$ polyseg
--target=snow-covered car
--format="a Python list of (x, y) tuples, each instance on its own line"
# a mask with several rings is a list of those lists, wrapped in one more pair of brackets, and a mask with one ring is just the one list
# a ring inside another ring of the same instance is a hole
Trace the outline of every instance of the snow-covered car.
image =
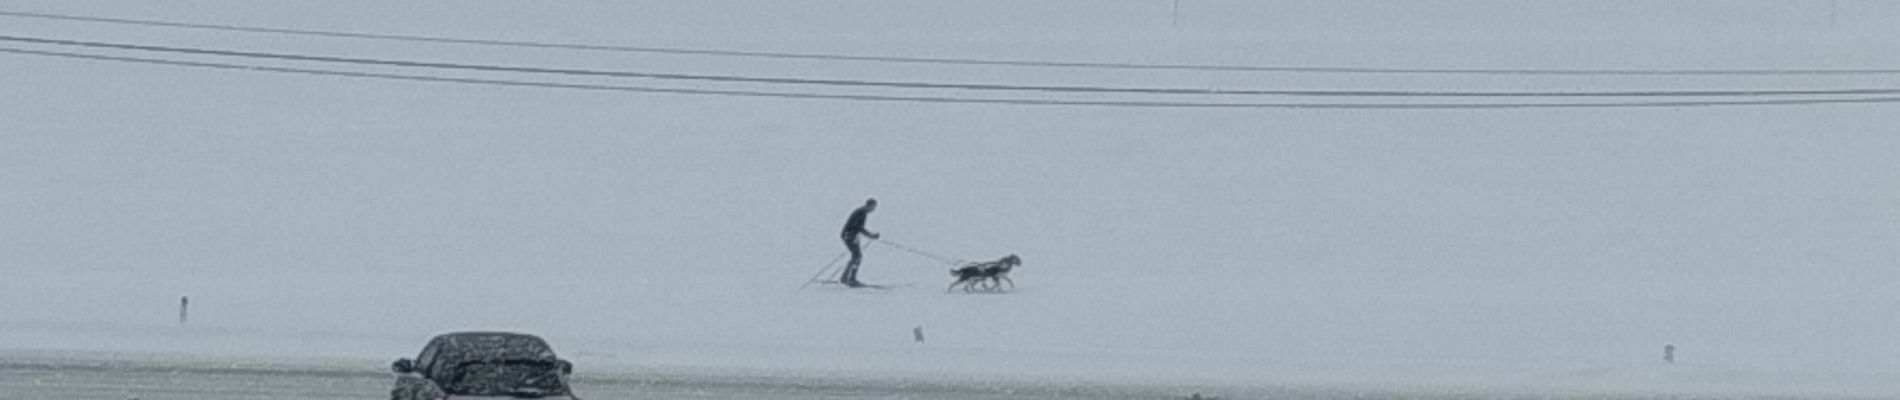
[(399, 375), (391, 392), (391, 400), (435, 400), (485, 398), (539, 398), (556, 397), (576, 399), (567, 382), (568, 375), (572, 373), (572, 364), (557, 357), (552, 348), (541, 338), (526, 334), (502, 332), (457, 332), (436, 336), (422, 350), (415, 360), (404, 358), (396, 360), (391, 367)]

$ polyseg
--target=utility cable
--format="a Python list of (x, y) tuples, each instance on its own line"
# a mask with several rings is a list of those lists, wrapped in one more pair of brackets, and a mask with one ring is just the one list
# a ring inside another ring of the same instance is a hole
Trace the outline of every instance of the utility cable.
[(1278, 109), (1390, 110), (1520, 109), (1559, 108), (1658, 108), (1737, 106), (1766, 106), (1900, 103), (1900, 96), (1887, 96), (1805, 99), (1655, 101), (1567, 103), (1561, 102), (1529, 103), (1320, 103), (1287, 102), (1275, 103), (1144, 101), (1089, 101), (958, 97), (950, 96), (896, 96), (729, 90), (686, 89), (643, 86), (586, 84), (381, 73), (283, 67), (101, 55), (0, 47), (2, 53), (62, 58), (227, 70), (255, 71), (324, 76), (496, 86), (739, 97), (927, 103), (989, 104), (996, 105), (1167, 108)]
[(1397, 90), (1272, 90), (1128, 87), (981, 84), (789, 78), (593, 70), (452, 63), (327, 56), (144, 45), (0, 35), (0, 41), (54, 45), (246, 58), (479, 71), (653, 79), (830, 86), (1008, 91), (1143, 94), (1158, 95), (1264, 95), (1330, 97), (1729, 97), (1796, 96), (1887, 95), (1900, 94), (1900, 88), (1814, 89), (1806, 90), (1693, 90), (1587, 91), (1419, 91)]
[(62, 14), (0, 10), (0, 16), (19, 18), (158, 27), (359, 39), (511, 47), (637, 53), (831, 61), (1050, 68), (1290, 73), (1377, 74), (1617, 76), (1767, 76), (1792, 75), (1900, 75), (1900, 69), (1889, 68), (1851, 69), (1525, 69), (1499, 68), (1388, 68), (1366, 67), (1272, 66), (1087, 62), (849, 55), (843, 54), (719, 50), (672, 47), (618, 46), (526, 41), (497, 40), (280, 28), (88, 16)]

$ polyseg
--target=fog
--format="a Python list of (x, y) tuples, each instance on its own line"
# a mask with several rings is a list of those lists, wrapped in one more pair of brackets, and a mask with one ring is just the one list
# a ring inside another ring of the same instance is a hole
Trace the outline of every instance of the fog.
[[(1243, 381), (1519, 382), (1524, 373), (1565, 385), (1664, 390), (1713, 381), (1777, 393), (1896, 390), (1894, 287), (1900, 223), (1900, 139), (1894, 104), (1493, 110), (1175, 109), (805, 100), (538, 89), (200, 69), (0, 54), (0, 338), (6, 348), (391, 358), (414, 352), (432, 333), (505, 328), (544, 334), (565, 350), (616, 354), (615, 363), (1125, 376), (1222, 377)], [(507, 2), (9, 2), (4, 11), (475, 39), (907, 57), (1210, 65), (1489, 69), (1878, 69), (1900, 67), (1899, 4), (1870, 1), (1409, 1), (1181, 1), (1172, 1)], [(518, 48), (242, 33), (0, 17), (0, 34), (168, 46), (499, 65), (782, 77), (1037, 85), (1382, 90), (1694, 90), (1891, 88), (1893, 75), (1647, 75), (1319, 74), (884, 63)], [(869, 244), (864, 280), (915, 285), (873, 293), (796, 289), (842, 250), (835, 234), (846, 215), (868, 196), (882, 203), (867, 225), (897, 243), (969, 261), (1021, 254), (1020, 289), (1006, 296), (942, 294), (947, 264)], [(560, 82), (649, 84), (661, 87), (1077, 99), (1089, 96), (546, 77)], [(178, 328), (178, 297), (189, 295), (193, 320)], [(1679, 366), (1661, 364), (1663, 345), (1678, 346)], [(928, 344), (910, 343), (915, 325), (931, 331)], [(247, 64), (311, 66), (315, 63), (239, 60)], [(467, 77), (544, 77), (454, 71)], [(359, 71), (433, 71), (350, 65)], [(8, 48), (71, 49), (7, 42)]]

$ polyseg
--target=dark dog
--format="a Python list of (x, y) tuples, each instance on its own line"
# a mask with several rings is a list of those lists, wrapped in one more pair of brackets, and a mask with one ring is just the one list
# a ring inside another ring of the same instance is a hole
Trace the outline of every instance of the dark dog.
[(966, 292), (973, 292), (980, 289), (990, 291), (1002, 290), (1003, 283), (1007, 283), (1012, 290), (1015, 286), (1013, 282), (1007, 275), (1017, 266), (1021, 265), (1021, 260), (1017, 255), (1011, 254), (1001, 259), (990, 262), (978, 262), (966, 263), (962, 267), (950, 270), (950, 275), (957, 279), (946, 289), (946, 293), (959, 285), (963, 285)]

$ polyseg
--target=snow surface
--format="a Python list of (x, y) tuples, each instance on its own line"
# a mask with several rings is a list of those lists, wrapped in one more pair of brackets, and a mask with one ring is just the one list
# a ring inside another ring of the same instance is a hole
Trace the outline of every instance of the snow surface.
[[(1155, 381), (1477, 387), (1532, 391), (1807, 395), (1900, 395), (1894, 265), (1900, 258), (1900, 122), (1892, 105), (1582, 110), (1440, 111), (1157, 110), (807, 101), (559, 91), (200, 70), (0, 55), (0, 339), (0, 348), (385, 359), (413, 354), (433, 333), (500, 328), (542, 334), (578, 364)], [(556, 5), (503, 2), (68, 2), (20, 0), (4, 9), (293, 28), (558, 42), (886, 55), (1120, 62), (1451, 68), (1894, 68), (1900, 3), (1842, 0), (1832, 21), (1824, 2), (1183, 1), (1177, 26), (1168, 1), (758, 2), (627, 2)], [(0, 34), (366, 57), (687, 73), (968, 82), (1265, 88), (1566, 90), (1889, 87), (1891, 76), (1751, 77), (1589, 77), (1310, 75), (898, 65), (581, 52), (287, 37), (0, 18)], [(881, 200), (868, 225), (895, 242), (970, 260), (1022, 254), (1015, 293), (945, 296), (948, 265), (870, 244), (863, 279), (916, 285), (888, 292), (794, 289), (841, 250), (835, 230), (865, 196)], [(192, 323), (175, 326), (181, 295), (192, 298)], [(1663, 345), (1678, 346), (1676, 366), (1660, 362)], [(749, 86), (652, 83), (672, 87), (745, 88)]]

